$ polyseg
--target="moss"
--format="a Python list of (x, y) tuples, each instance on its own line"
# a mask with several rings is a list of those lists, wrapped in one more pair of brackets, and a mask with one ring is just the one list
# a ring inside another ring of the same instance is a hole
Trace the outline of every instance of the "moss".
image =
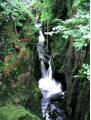
[[(17, 118), (15, 120), (18, 120), (18, 119), (18, 118), (22, 118), (23, 119), (19, 119), (20, 120), (39, 120), (39, 117), (42, 117), (41, 109), (41, 105), (40, 101), (41, 97), (40, 92), (37, 85), (37, 81), (36, 83), (32, 78), (32, 81), (30, 81), (30, 87), (28, 87), (29, 85), (28, 86), (23, 83), (18, 86), (17, 86), (14, 88), (10, 88), (10, 92), (8, 88), (8, 91), (7, 96), (4, 92), (3, 95), (0, 96), (1, 100), (0, 98), (0, 105), (1, 107), (2, 105), (1, 110), (4, 110), (3, 111), (3, 114), (5, 110), (5, 113), (4, 115), (1, 113), (2, 111), (0, 112), (0, 117), (1, 119), (1, 117), (2, 115), (2, 119), (1, 120), (14, 120), (14, 117), (15, 115), (16, 117), (15, 113), (16, 115), (18, 112)], [(25, 109), (25, 105), (28, 109), (29, 110), (28, 112), (29, 114), (27, 114), (27, 110)], [(11, 110), (12, 112), (13, 113), (9, 113), (11, 114), (7, 113), (7, 110), (8, 111), (10, 112)], [(30, 115), (30, 113), (33, 114), (33, 116)], [(17, 83), (13, 83), (13, 85), (15, 84)], [(30, 111), (32, 112), (29, 113), (29, 112)], [(17, 107), (20, 106), (22, 107)], [(7, 116), (8, 115), (9, 114), (10, 115), (8, 116)], [(23, 112), (22, 110), (23, 108)], [(15, 111), (17, 112), (14, 112)]]
[(52, 56), (53, 56), (52, 60), (53, 62), (53, 66), (54, 70), (56, 70), (58, 72), (64, 72), (64, 69), (66, 65), (66, 61), (65, 57), (66, 59), (66, 54), (65, 54), (67, 50), (67, 48), (69, 44), (69, 39), (67, 40), (63, 39), (61, 33), (52, 37), (51, 48)]
[[(33, 113), (27, 110), (23, 106), (20, 105), (16, 105), (16, 106), (11, 104), (8, 104), (0, 109), (0, 120), (20, 120), (21, 117), (23, 117), (24, 118), (25, 117), (26, 118), (27, 116), (32, 119), (31, 120), (40, 120), (40, 118), (38, 116), (34, 115)], [(26, 119), (23, 119), (26, 120)], [(30, 120), (30, 119), (29, 120)]]
[[(31, 90), (32, 95), (30, 95), (29, 99), (29, 103), (28, 103), (30, 107), (30, 109), (31, 107), (33, 111), (37, 113), (37, 115), (41, 116), (42, 115), (41, 110), (41, 94), (36, 81), (32, 81), (34, 82), (31, 82), (32, 89)], [(40, 114), (39, 112), (40, 110)], [(32, 106), (33, 105), (35, 106)], [(36, 110), (36, 108), (37, 108), (37, 109)]]

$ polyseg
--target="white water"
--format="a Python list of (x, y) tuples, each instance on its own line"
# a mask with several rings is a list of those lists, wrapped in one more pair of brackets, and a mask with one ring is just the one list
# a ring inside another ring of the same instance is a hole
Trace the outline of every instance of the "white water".
[(44, 52), (41, 56), (40, 54), (42, 50), (43, 52), (43, 48), (45, 40), (44, 36), (41, 30), (40, 29), (39, 36), (39, 45), (41, 48), (42, 49), (38, 49), (39, 57), (41, 57), (42, 55), (41, 68), (42, 78), (40, 79), (38, 83), (39, 87), (39, 89), (40, 89), (43, 96), (43, 97), (48, 98), (52, 96), (50, 95), (58, 94), (56, 93), (62, 92), (61, 85), (61, 84), (55, 81), (56, 80), (52, 78), (52, 69), (51, 65), (50, 60), (48, 61), (49, 67), (47, 70), (45, 64), (43, 60), (47, 58), (44, 58), (44, 54), (45, 54)]
[(39, 45), (40, 43), (43, 47), (45, 39), (41, 30), (39, 32)]
[[(40, 29), (39, 36), (39, 42), (37, 46), (37, 49), (39, 57), (41, 64), (41, 72), (42, 76), (38, 83), (40, 91), (41, 91), (43, 98), (41, 102), (42, 108), (43, 118), (44, 116), (45, 120), (51, 120), (49, 117), (49, 115), (47, 111), (46, 110), (48, 106), (50, 103), (49, 99), (53, 96), (59, 93), (63, 94), (61, 86), (61, 83), (57, 82), (53, 77), (52, 74), (51, 59), (50, 59), (45, 58), (46, 52), (45, 48), (44, 50), (44, 45), (45, 39), (43, 34), (41, 30)], [(42, 25), (38, 24), (37, 27), (39, 27)], [(46, 64), (48, 65), (48, 68), (46, 68)], [(58, 120), (62, 120), (62, 118), (60, 117), (61, 119), (56, 119)], [(52, 109), (54, 109), (54, 106), (53, 108), (51, 104)], [(50, 58), (50, 56), (48, 57)], [(46, 60), (46, 63), (45, 62)]]
[(62, 92), (61, 88), (61, 84), (56, 82), (55, 79), (52, 78), (52, 69), (50, 64), (49, 63), (49, 67), (47, 71), (46, 68), (43, 62), (41, 62), (41, 66), (42, 78), (39, 80), (38, 85), (39, 85), (39, 89), (40, 89), (43, 96), (43, 98), (48, 98), (55, 94)]

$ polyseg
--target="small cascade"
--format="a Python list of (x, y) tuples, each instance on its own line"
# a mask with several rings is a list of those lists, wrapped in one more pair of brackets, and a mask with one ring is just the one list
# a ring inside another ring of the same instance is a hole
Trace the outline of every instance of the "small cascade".
[(45, 39), (41, 30), (39, 32), (39, 44), (42, 46), (44, 46), (44, 43)]
[[(41, 106), (44, 120), (63, 120), (64, 113), (63, 110), (59, 109), (61, 108), (54, 103), (57, 103), (57, 98), (58, 100), (60, 97), (60, 100), (63, 100), (64, 98), (64, 92), (62, 92), (62, 88), (61, 83), (57, 82), (53, 77), (52, 74), (51, 59), (50, 55), (48, 55), (48, 47), (44, 44), (45, 40), (44, 36), (41, 30), (39, 32), (39, 43), (37, 45), (37, 49), (41, 65), (41, 72), (42, 76), (39, 81), (38, 83), (39, 87), (40, 90), (43, 97), (41, 101)], [(39, 27), (42, 25), (40, 24), (35, 25), (38, 27)], [(53, 100), (56, 101), (56, 102), (54, 102), (52, 103)], [(47, 63), (48, 69), (46, 66)]]
[(41, 61), (41, 68), (42, 78), (45, 78), (46, 76), (46, 69), (45, 65), (43, 61)]
[(47, 73), (48, 74), (48, 78), (52, 80), (52, 68), (49, 60), (49, 67)]

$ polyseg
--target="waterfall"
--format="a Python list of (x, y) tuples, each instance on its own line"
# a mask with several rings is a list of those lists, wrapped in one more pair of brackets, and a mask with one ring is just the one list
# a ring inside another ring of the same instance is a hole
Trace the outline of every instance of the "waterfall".
[(48, 78), (52, 80), (52, 68), (49, 60), (49, 67), (47, 72), (47, 76), (50, 77)]
[[(44, 49), (46, 48), (44, 47), (49, 48), (44, 45), (45, 40), (44, 36), (41, 30), (39, 32), (39, 43), (37, 45), (37, 49), (40, 61), (41, 68), (41, 72), (42, 76), (38, 82), (38, 85), (40, 90), (43, 97), (41, 101), (41, 102), (43, 117), (46, 120), (52, 120), (49, 114), (49, 111), (52, 110), (54, 110), (55, 107), (57, 112), (58, 112), (59, 108), (56, 108), (56, 106), (50, 103), (50, 99), (54, 96), (55, 97), (56, 95), (60, 95), (60, 93), (62, 97), (63, 96), (62, 87), (61, 88), (61, 83), (57, 82), (53, 77), (52, 74), (51, 59), (49, 59), (50, 57), (47, 52), (48, 52), (48, 49)], [(62, 117), (63, 119), (62, 115), (62, 111), (60, 109), (61, 113), (60, 111), (60, 118), (58, 114), (57, 118), (54, 119), (57, 120), (63, 120)], [(42, 25), (40, 24), (35, 25), (38, 27), (39, 27)], [(49, 105), (50, 105), (50, 109), (50, 110), (49, 110), (47, 110)], [(46, 66), (47, 64), (48, 68)], [(46, 56), (48, 57), (45, 57)]]
[(46, 76), (46, 69), (45, 65), (43, 61), (41, 61), (41, 70), (42, 78), (45, 78)]
[(41, 44), (41, 46), (44, 46), (44, 43), (45, 39), (41, 30), (39, 32), (39, 44)]

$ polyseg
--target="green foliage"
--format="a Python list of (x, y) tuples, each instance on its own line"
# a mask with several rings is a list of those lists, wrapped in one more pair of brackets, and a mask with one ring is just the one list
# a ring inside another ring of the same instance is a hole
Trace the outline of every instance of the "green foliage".
[(81, 78), (82, 79), (86, 78), (86, 79), (90, 80), (90, 65), (86, 64), (84, 64), (83, 63), (82, 68), (83, 69), (79, 70), (79, 74), (74, 76), (75, 77)]
[(38, 14), (41, 13), (42, 8), (42, 4), (40, 0), (33, 0), (32, 3), (32, 8), (35, 9)]
[(89, 2), (91, 1), (88, 0), (74, 0), (73, 7), (76, 8), (85, 7), (89, 7), (90, 6)]
[(48, 21), (49, 23), (51, 19), (52, 20), (54, 13), (53, 15), (52, 9), (53, 11), (53, 5), (55, 4), (55, 0), (54, 2), (51, 0), (45, 0), (42, 5), (42, 8), (41, 19), (42, 22)]
[[(90, 40), (90, 15), (88, 7), (89, 7), (89, 0), (88, 2), (85, 0), (74, 0), (73, 7), (73, 8), (77, 10), (76, 15), (72, 16), (73, 17), (64, 21), (60, 19), (55, 19), (52, 21), (54, 25), (55, 23), (56, 25), (56, 27), (53, 27), (52, 31), (48, 33), (50, 34), (48, 35), (53, 35), (53, 37), (57, 35), (62, 37), (58, 37), (62, 40), (59, 41), (59, 39), (55, 39), (57, 40), (55, 43), (57, 48), (57, 52), (58, 52), (58, 48), (59, 48), (61, 52), (62, 49), (64, 44), (65, 43), (70, 40), (71, 37), (73, 41), (73, 45), (77, 51), (81, 50), (85, 52), (86, 52), (86, 48), (89, 46)], [(90, 68), (88, 64), (83, 64), (82, 68), (83, 69), (79, 70), (79, 75), (74, 76), (76, 77), (80, 77), (79, 78), (83, 79), (87, 78), (86, 79), (90, 80)], [(64, 42), (63, 45), (61, 45), (62, 41)]]
[(54, 2), (51, 0), (45, 0), (42, 2), (39, 0), (33, 0), (32, 5), (33, 9), (36, 10), (37, 13), (39, 14), (41, 22), (45, 23), (46, 22), (50, 22), (52, 19), (54, 15), (53, 11), (55, 3), (57, 2), (55, 0)]
[(26, 7), (30, 7), (31, 5), (32, 0), (18, 0), (18, 1), (23, 3)]
[(58, 20), (58, 19), (52, 22), (58, 21), (56, 22), (59, 22), (57, 26), (53, 28), (52, 34), (57, 34), (61, 33), (63, 38), (68, 39), (70, 36), (74, 38), (74, 41), (73, 46), (78, 50), (79, 50), (84, 47), (87, 47), (90, 41), (90, 35), (89, 30), (90, 32), (89, 17), (89, 12), (85, 10), (78, 10), (77, 14), (74, 16), (74, 18), (66, 20), (67, 21)]
[(28, 120), (40, 120), (40, 118), (39, 117), (35, 115), (31, 112), (27, 110), (22, 106), (20, 105), (16, 105), (16, 106), (11, 104), (7, 104), (6, 106), (1, 108), (0, 111), (0, 119), (3, 120), (20, 120), (20, 118), (23, 120), (27, 120), (27, 118), (28, 116)]
[[(70, 42), (71, 39), (73, 41), (71, 42), (73, 46), (71, 47), (73, 48), (77, 51), (80, 51), (85, 55), (87, 49), (88, 49), (90, 41), (90, 19), (89, 4), (89, 0), (75, 0), (73, 1), (67, 0), (67, 4), (70, 15), (69, 13), (70, 18), (65, 20), (56, 18), (52, 20), (51, 24), (56, 26), (54, 27), (53, 27), (51, 32), (47, 32), (48, 35), (52, 36), (52, 40), (51, 45), (53, 57), (55, 58), (54, 60), (55, 66), (58, 71), (58, 68), (60, 72), (63, 72), (65, 64), (66, 64), (65, 61), (62, 60), (62, 58), (66, 57), (65, 54), (64, 54), (68, 47), (66, 46), (70, 44), (67, 43)], [(84, 77), (88, 79), (89, 79), (89, 75), (86, 75), (89, 74), (89, 70), (85, 75), (81, 75)], [(85, 72), (86, 70), (85, 68), (82, 68), (83, 70), (80, 74), (82, 74), (83, 71)], [(72, 54), (72, 51), (73, 49), (70, 50)], [(58, 67), (62, 66), (61, 67), (61, 68)], [(58, 59), (57, 57), (58, 55)], [(74, 13), (71, 13), (72, 12)]]
[[(1, 34), (0, 38), (1, 36), (0, 49), (1, 47), (2, 51), (0, 51), (0, 56), (3, 56), (0, 59), (1, 63), (0, 61), (1, 66), (0, 71), (4, 69), (1, 68), (3, 68), (2, 64), (4, 63), (4, 58), (9, 55), (17, 54), (17, 51), (14, 46), (16, 45), (21, 47), (26, 46), (26, 43), (24, 43), (23, 39), (28, 39), (27, 41), (29, 42), (30, 39), (32, 41), (36, 40), (34, 36), (34, 35), (36, 32), (37, 31), (34, 26), (34, 19), (32, 13), (31, 15), (31, 11), (27, 11), (29, 10), (21, 3), (17, 1), (19, 0), (9, 0), (5, 2), (4, 1), (0, 1), (0, 28)], [(27, 32), (26, 30), (22, 30), (23, 28), (24, 27), (22, 26), (27, 27)], [(18, 31), (18, 27), (19, 29), (19, 34)], [(14, 58), (13, 63), (15, 60)], [(27, 35), (29, 37), (26, 37)], [(26, 33), (26, 36), (25, 35)]]
[(27, 48), (27, 44), (31, 44), (31, 46), (33, 46), (37, 39), (35, 33), (38, 31), (34, 25), (34, 18), (30, 11), (28, 11), (28, 9), (21, 3), (17, 1), (19, 0), (13, 0), (3, 1), (4, 0), (0, 1), (0, 32), (1, 30), (0, 38), (1, 42), (0, 40), (0, 73), (3, 77), (0, 78), (0, 82), (3, 84), (0, 87), (0, 94), (4, 94), (3, 93), (7, 95), (9, 92), (9, 87), (11, 86), (11, 82), (14, 81), (14, 82), (18, 80), (17, 79), (16, 77), (23, 72), (25, 72), (26, 71), (28, 66), (32, 63), (32, 58), (30, 57), (32, 53), (33, 47), (30, 48), (30, 50), (28, 46)]
[(16, 26), (22, 27), (23, 23), (22, 25), (21, 19), (23, 21), (26, 21), (27, 18), (29, 18), (33, 19), (33, 17), (31, 13), (28, 13), (30, 12), (26, 9), (27, 8), (23, 6), (25, 5), (19, 3), (18, 1), (10, 0), (7, 2), (2, 2), (0, 5), (1, 10), (1, 14), (0, 15), (3, 17), (0, 17), (0, 20), (7, 22), (11, 20), (11, 19), (15, 21), (16, 22)]

